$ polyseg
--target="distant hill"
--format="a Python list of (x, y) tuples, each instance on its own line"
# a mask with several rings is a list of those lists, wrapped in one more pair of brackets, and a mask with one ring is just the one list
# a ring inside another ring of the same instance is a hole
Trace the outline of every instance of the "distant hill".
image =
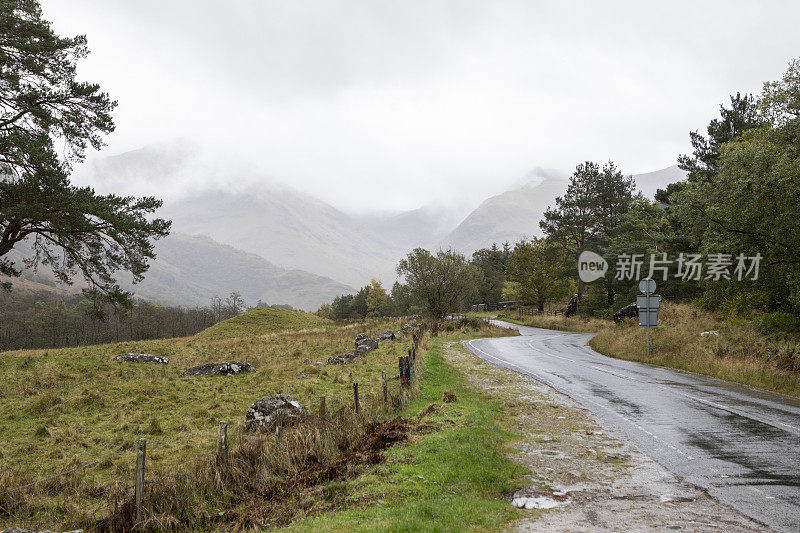
[(272, 188), (251, 190), (246, 192), (206, 191), (166, 205), (158, 215), (171, 219), (175, 230), (184, 233), (206, 235), (245, 251), (257, 254), (275, 264), (333, 278), (355, 286), (365, 285), (372, 277), (385, 279), (393, 275), (393, 264), (404, 248), (373, 232), (361, 229), (352, 217), (315, 198), (286, 189)]
[[(478, 249), (505, 242), (514, 243), (524, 237), (541, 236), (539, 222), (547, 208), (555, 205), (555, 198), (565, 193), (568, 181), (563, 179), (547, 178), (540, 178), (520, 187), (489, 198), (465, 218), (452, 232), (442, 239), (440, 246), (444, 248), (451, 247), (461, 252), (469, 254)], [(652, 198), (658, 188), (665, 188), (667, 184), (684, 179), (686, 174), (675, 165), (658, 171), (633, 176), (637, 184), (637, 188), (646, 196)]]
[[(288, 304), (298, 309), (317, 310), (321, 304), (330, 302), (337, 295), (355, 292), (353, 288), (330, 279), (299, 270), (282, 268), (272, 264), (261, 257), (217, 242), (207, 237), (175, 233), (155, 243), (157, 259), (153, 261), (142, 282), (133, 286), (127, 273), (119, 273), (118, 278), (123, 288), (146, 300), (168, 305), (191, 306), (207, 306), (214, 295), (224, 298), (234, 291), (238, 291), (248, 305), (254, 305), (259, 300), (267, 304)], [(47, 268), (43, 267), (37, 272), (24, 270), (22, 279), (11, 279), (15, 287), (63, 292), (77, 292), (84, 286), (82, 278), (77, 274), (74, 286), (65, 287), (57, 282)], [(12, 252), (12, 259), (19, 263), (27, 251), (24, 245)]]
[(553, 204), (556, 196), (563, 194), (567, 184), (566, 180), (552, 179), (545, 179), (489, 198), (471, 213), (448, 235), (439, 243), (442, 248), (450, 247), (466, 253), (497, 243), (509, 242), (513, 244), (523, 237), (540, 236), (539, 222), (548, 206)]
[(660, 170), (642, 174), (634, 175), (638, 189), (648, 198), (653, 199), (655, 194), (658, 189), (664, 189), (668, 184), (680, 181), (686, 179), (686, 172), (680, 169), (677, 165), (674, 165)]
[(254, 254), (244, 252), (228, 245), (221, 244), (207, 237), (173, 234), (156, 243), (157, 260), (153, 262), (143, 281), (136, 285), (127, 285), (126, 289), (145, 299), (173, 305), (208, 305), (211, 297), (217, 295), (223, 298), (233, 291), (240, 292), (246, 303), (253, 306), (260, 299), (266, 304), (288, 304), (298, 309), (317, 310), (321, 304), (329, 302), (337, 295), (355, 292), (353, 288), (330, 279), (299, 270), (281, 268)]
[(460, 222), (462, 217), (447, 209), (427, 205), (417, 209), (396, 213), (374, 213), (354, 217), (359, 230), (368, 234), (379, 235), (381, 239), (390, 243), (392, 247), (402, 254), (417, 247), (431, 248), (436, 246), (442, 238)]

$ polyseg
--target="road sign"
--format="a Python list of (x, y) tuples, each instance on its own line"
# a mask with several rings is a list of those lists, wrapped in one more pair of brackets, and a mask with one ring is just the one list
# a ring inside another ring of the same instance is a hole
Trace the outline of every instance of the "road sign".
[(658, 313), (657, 309), (650, 308), (646, 310), (639, 310), (639, 327), (653, 328), (657, 327)]
[(646, 278), (641, 280), (639, 284), (639, 289), (642, 293), (649, 294), (653, 294), (656, 289), (656, 282), (651, 278)]
[(660, 295), (655, 295), (656, 285), (655, 281), (651, 278), (644, 278), (639, 285), (639, 290), (645, 294), (637, 296), (637, 308), (639, 316), (639, 327), (647, 328), (647, 353), (650, 354), (650, 328), (657, 327), (658, 315), (658, 310), (661, 303), (661, 299)]
[(648, 308), (653, 308), (658, 309), (661, 304), (661, 296), (656, 294), (651, 294), (649, 295), (638, 295), (636, 301), (637, 308), (640, 310)]

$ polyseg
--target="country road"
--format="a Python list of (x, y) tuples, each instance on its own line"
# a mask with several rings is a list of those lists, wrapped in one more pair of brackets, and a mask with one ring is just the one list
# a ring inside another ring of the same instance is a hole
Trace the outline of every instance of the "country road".
[(600, 418), (618, 427), (646, 454), (669, 470), (705, 490), (714, 498), (761, 523), (778, 531), (800, 532), (800, 400), (700, 375), (605, 357), (586, 345), (592, 335), (539, 329), (495, 321), (499, 325), (520, 329), (521, 336), (468, 341), (464, 344), (474, 354), (489, 362), (530, 376), (571, 397)]

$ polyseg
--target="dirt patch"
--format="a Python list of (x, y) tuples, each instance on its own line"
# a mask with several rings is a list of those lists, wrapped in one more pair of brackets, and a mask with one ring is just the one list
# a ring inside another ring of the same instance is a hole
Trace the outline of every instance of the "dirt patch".
[(509, 504), (524, 509), (525, 517), (511, 527), (511, 531), (625, 531), (682, 529), (692, 531), (768, 531), (757, 523), (711, 499), (704, 491), (684, 482), (645, 455), (616, 430), (602, 425), (586, 410), (569, 398), (526, 376), (487, 364), (454, 343), (445, 347), (445, 359), (464, 372), (473, 385), (504, 405), (504, 421), (508, 428), (523, 437), (512, 444), (511, 459), (531, 472), (526, 478), (526, 485), (508, 494)]

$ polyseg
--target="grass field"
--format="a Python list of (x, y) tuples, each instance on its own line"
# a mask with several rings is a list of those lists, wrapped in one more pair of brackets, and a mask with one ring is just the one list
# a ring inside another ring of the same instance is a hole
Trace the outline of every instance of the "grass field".
[[(260, 311), (227, 321), (193, 337), (54, 350), (3, 352), (0, 356), (0, 377), (5, 385), (0, 390), (0, 492), (127, 449), (139, 438), (148, 439), (148, 472), (192, 472), (193, 461), (214, 457), (219, 422), (241, 422), (248, 405), (268, 394), (286, 392), (306, 403), (327, 395), (329, 410), (352, 403), (351, 381), (358, 381), (364, 404), (378, 396), (380, 370), (396, 373), (398, 356), (405, 354), (411, 342), (395, 342), (368, 353), (363, 362), (345, 366), (315, 365), (331, 355), (351, 350), (356, 333), (376, 334), (381, 329), (399, 330), (400, 320), (377, 320), (343, 326), (281, 310)], [(428, 353), (419, 397), (403, 412), (410, 417), (437, 400), (440, 404), (426, 415), (428, 429), (417, 435), (418, 423), (413, 423), (412, 444), (389, 449), (387, 464), (372, 466), (352, 479), (333, 481), (305, 495), (312, 502), (283, 514), (276, 524), (305, 515), (322, 529), (350, 529), (368, 519), (384, 525), (399, 523), (440, 523), (439, 529), (452, 529), (455, 515), (465, 513), (479, 530), (505, 522), (513, 513), (497, 499), (514, 475), (513, 467), (500, 455), (499, 446), (511, 437), (497, 425), (498, 408), (463, 388), (457, 373), (442, 362), (437, 351), (442, 340), (509, 333), (498, 328), (466, 329), (443, 333)], [(90, 525), (92, 517), (108, 512), (109, 493), (132, 483), (135, 453), (127, 452), (75, 473), (0, 497), (0, 524), (35, 525), (64, 529)], [(181, 377), (181, 373), (192, 365), (238, 359), (253, 364), (259, 372), (229, 377)], [(129, 352), (169, 356), (169, 365), (113, 362), (113, 356)], [(230, 512), (203, 495), (193, 494), (203, 505), (192, 505), (193, 521)], [(440, 403), (444, 388), (454, 390), (460, 401), (451, 405)], [(200, 529), (227, 530), (230, 524), (223, 521)]]
[[(493, 314), (513, 322), (543, 328), (598, 333), (589, 343), (595, 350), (610, 357), (643, 362), (690, 371), (790, 395), (800, 396), (800, 338), (792, 328), (775, 326), (771, 316), (748, 320), (724, 320), (709, 312), (688, 304), (677, 304), (665, 302), (659, 314), (659, 327), (651, 331), (652, 350), (648, 357), (645, 348), (645, 332), (634, 319), (619, 325), (608, 319), (552, 316), (519, 317), (510, 312)], [(700, 336), (703, 331), (717, 331), (718, 335)]]

